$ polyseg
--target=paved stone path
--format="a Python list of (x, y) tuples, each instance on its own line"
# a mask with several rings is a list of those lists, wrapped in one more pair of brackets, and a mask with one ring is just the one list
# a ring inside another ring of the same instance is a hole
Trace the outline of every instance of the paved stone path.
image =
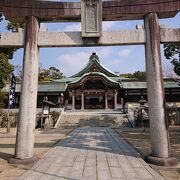
[(136, 151), (121, 138), (110, 128), (104, 127), (95, 127), (93, 128), (79, 128), (73, 131), (65, 140), (61, 141), (44, 156), (32, 169), (25, 172), (19, 179), (24, 180), (46, 180), (55, 179), (76, 180), (80, 179), (91, 180), (96, 180), (94, 179), (103, 180), (119, 180), (123, 179), (132, 180), (149, 179), (147, 180), (155, 179), (159, 180), (164, 179), (153, 170), (141, 159)]

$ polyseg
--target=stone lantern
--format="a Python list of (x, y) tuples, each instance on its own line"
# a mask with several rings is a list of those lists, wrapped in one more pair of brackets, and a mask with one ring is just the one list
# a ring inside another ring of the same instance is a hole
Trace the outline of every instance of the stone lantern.
[(46, 99), (42, 101), (42, 110), (41, 125), (41, 129), (44, 127), (51, 127), (52, 123), (51, 122), (50, 111), (50, 107), (55, 106), (56, 104), (50, 101), (48, 101), (47, 97)]

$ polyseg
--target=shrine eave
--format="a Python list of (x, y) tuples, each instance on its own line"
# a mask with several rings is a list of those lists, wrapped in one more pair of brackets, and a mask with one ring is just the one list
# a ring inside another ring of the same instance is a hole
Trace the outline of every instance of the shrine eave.
[(98, 72), (88, 72), (90, 73), (86, 73), (80, 78), (75, 81), (72, 82), (68, 84), (68, 87), (70, 87), (83, 84), (87, 79), (91, 79), (100, 78), (104, 80), (105, 82), (106, 80), (106, 83), (111, 85), (112, 86), (121, 87), (121, 83), (119, 82), (117, 82), (113, 80), (109, 77), (102, 73)]

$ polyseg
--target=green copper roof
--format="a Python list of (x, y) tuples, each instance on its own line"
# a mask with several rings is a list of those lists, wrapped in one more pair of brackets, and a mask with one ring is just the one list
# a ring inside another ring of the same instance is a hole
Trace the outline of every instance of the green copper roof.
[(89, 62), (96, 61), (98, 61), (100, 64), (100, 61), (98, 55), (95, 55), (97, 54), (93, 52), (91, 56), (89, 58)]
[[(48, 82), (39, 82), (38, 87), (38, 92), (64, 92), (66, 90), (67, 86), (65, 83)], [(21, 88), (21, 84), (19, 83), (17, 83), (16, 86), (16, 92), (20, 92)], [(1, 90), (4, 92), (8, 92), (9, 90), (9, 84), (5, 84), (7, 85)]]
[[(122, 82), (122, 85), (124, 89), (146, 89), (147, 87), (147, 82), (141, 82), (143, 81), (139, 82), (137, 81), (133, 81), (129, 82), (127, 81), (125, 82), (126, 81)], [(171, 81), (164, 81), (164, 88), (180, 88), (180, 87), (177, 82)]]
[[(67, 84), (63, 82), (57, 82), (57, 79), (56, 82), (39, 82), (38, 88), (38, 92), (64, 92), (66, 90), (67, 86)], [(120, 83), (119, 84), (125, 89), (145, 89), (147, 88), (147, 84), (146, 82), (134, 81), (125, 81), (125, 80)], [(177, 84), (179, 83), (172, 81), (164, 81), (164, 87), (168, 89), (180, 89), (180, 85)], [(1, 90), (4, 92), (9, 92), (9, 84), (5, 84), (7, 85)], [(21, 85), (22, 84), (18, 83), (16, 85), (16, 92), (20, 92)], [(72, 81), (70, 82), (77, 80), (81, 78), (73, 78), (71, 79)], [(110, 77), (112, 80), (116, 78), (112, 77)], [(68, 77), (67, 80), (69, 79)]]
[(176, 83), (178, 82), (172, 81), (165, 81), (164, 84), (165, 88), (180, 88), (180, 84)]
[(91, 72), (100, 72), (106, 74), (107, 76), (114, 77), (118, 77), (118, 76), (106, 68), (100, 64), (99, 57), (94, 53), (90, 56), (88, 64), (79, 72), (75, 74), (72, 76), (70, 77), (72, 78), (76, 77), (80, 77), (84, 75), (83, 74)]
[(53, 82), (64, 83), (69, 83), (77, 80), (81, 78), (79, 77), (68, 77), (66, 78), (65, 78), (53, 80)]
[(99, 57), (95, 54), (97, 53), (92, 53), (92, 54), (89, 59), (88, 64), (79, 72), (70, 77), (62, 78), (64, 79), (53, 80), (54, 82), (69, 83), (75, 82), (79, 80), (84, 74), (93, 72), (97, 73), (101, 73), (106, 75), (106, 76), (112, 80), (117, 82), (120, 83), (122, 79), (123, 80), (135, 80), (131, 78), (132, 79), (128, 78), (120, 77), (109, 70), (103, 66), (100, 62)]
[(110, 77), (106, 76), (104, 73), (98, 72), (91, 72), (83, 74), (83, 76), (78, 79), (77, 80), (70, 83), (68, 85), (79, 83), (81, 81), (85, 78), (91, 76), (92, 77), (96, 76), (100, 76), (107, 80), (109, 82), (115, 85), (120, 86), (121, 86), (121, 82), (119, 80), (119, 82), (115, 80)]
[[(65, 77), (67, 78), (53, 80), (53, 82), (66, 83), (70, 83), (78, 80), (82, 77)], [(136, 80), (131, 78), (127, 78), (116, 76), (118, 77), (107, 77), (114, 81), (119, 82), (125, 81)], [(97, 73), (99, 72), (94, 72)]]

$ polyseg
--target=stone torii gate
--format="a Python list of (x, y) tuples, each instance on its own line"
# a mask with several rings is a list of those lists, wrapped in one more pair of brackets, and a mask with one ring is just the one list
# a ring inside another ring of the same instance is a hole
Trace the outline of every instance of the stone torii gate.
[[(19, 118), (16, 141), (15, 156), (10, 162), (27, 162), (35, 159), (33, 154), (34, 144), (34, 136), (36, 112), (37, 93), (38, 81), (38, 58), (39, 48), (44, 47), (64, 47), (97, 46), (144, 44), (145, 46), (148, 97), (152, 154), (147, 158), (149, 162), (161, 165), (170, 165), (175, 163), (175, 159), (171, 157), (171, 154), (169, 142), (168, 127), (165, 116), (165, 104), (161, 62), (160, 43), (180, 42), (180, 29), (174, 29), (160, 28), (158, 18), (169, 18), (175, 16), (180, 9), (180, 0), (153, 0), (149, 1), (137, 0), (132, 1), (128, 0), (116, 0), (112, 1), (92, 0), (81, 0), (81, 2), (54, 2), (30, 0), (0, 0), (0, 9), (8, 20), (16, 19), (22, 21), (26, 20), (26, 31), (14, 33), (1, 33), (0, 43), (0, 47), (24, 47), (23, 72)], [(39, 30), (39, 22), (56, 21), (63, 22), (68, 21), (82, 21), (82, 32), (44, 32)], [(136, 19), (144, 19), (144, 28), (133, 30), (124, 30), (112, 32), (102, 32), (102, 21), (129, 20), (134, 20)]]

